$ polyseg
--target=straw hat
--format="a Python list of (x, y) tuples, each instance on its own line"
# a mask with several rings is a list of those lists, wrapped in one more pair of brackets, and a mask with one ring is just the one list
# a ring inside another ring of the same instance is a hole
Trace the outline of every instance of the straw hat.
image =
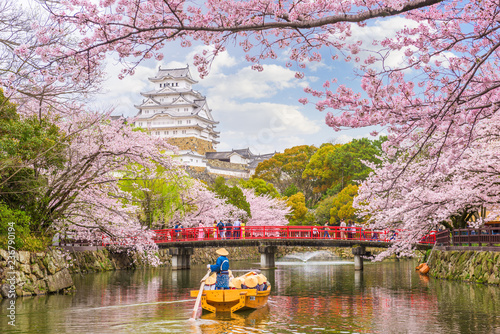
[(259, 274), (255, 277), (257, 277), (258, 283), (259, 284), (265, 284), (263, 283), (267, 282), (267, 278), (262, 274)]
[(249, 276), (245, 278), (244, 284), (249, 288), (254, 288), (258, 284), (258, 280), (256, 276), (255, 275), (253, 276)]
[(206, 279), (205, 284), (208, 285), (212, 285), (216, 283), (216, 275), (215, 273), (211, 275)]
[(221, 256), (225, 256), (229, 255), (228, 251), (224, 248), (219, 248), (221, 249), (216, 250), (216, 254), (220, 255)]
[(242, 280), (238, 278), (232, 278), (234, 279), (230, 280), (230, 285), (231, 287), (231, 283), (235, 288), (240, 289), (241, 289)]

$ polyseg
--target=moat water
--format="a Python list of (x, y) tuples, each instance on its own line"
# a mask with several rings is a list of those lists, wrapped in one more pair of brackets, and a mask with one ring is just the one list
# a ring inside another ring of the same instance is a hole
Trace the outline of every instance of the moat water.
[[(500, 333), (500, 287), (438, 280), (420, 276), (414, 269), (416, 262), (407, 260), (365, 264), (363, 272), (356, 272), (352, 262), (333, 259), (323, 260), (309, 259), (305, 262), (288, 258), (277, 261), (277, 269), (263, 271), (272, 284), (272, 292), (266, 307), (222, 317), (214, 314), (203, 314), (195, 321), (190, 320), (195, 300), (189, 297), (189, 291), (199, 287), (201, 277), (207, 272), (205, 266), (199, 265), (184, 271), (173, 271), (168, 268), (161, 268), (131, 271), (119, 271), (74, 276), (77, 292), (70, 295), (54, 295), (17, 299), (15, 327), (8, 325), (7, 310), (7, 299), (1, 302), (0, 333), (214, 333), (422, 333)], [(260, 267), (256, 262), (231, 262), (232, 269), (237, 275)]]

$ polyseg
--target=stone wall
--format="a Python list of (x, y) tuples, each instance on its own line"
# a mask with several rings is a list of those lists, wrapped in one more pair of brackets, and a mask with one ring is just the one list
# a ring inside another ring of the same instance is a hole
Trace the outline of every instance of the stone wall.
[(9, 258), (8, 252), (0, 248), (0, 291), (3, 298), (7, 298), (14, 289), (17, 296), (29, 296), (49, 293), (66, 292), (74, 288), (73, 281), (68, 268), (68, 261), (64, 252), (57, 250), (49, 250), (45, 252), (40, 252), (32, 253), (25, 251), (20, 251), (15, 253), (13, 258)]
[(500, 252), (486, 251), (444, 251), (434, 249), (429, 259), (430, 275), (436, 278), (443, 279), (464, 281), (477, 283), (500, 284)]
[(203, 155), (207, 152), (214, 152), (215, 150), (211, 141), (205, 140), (199, 138), (193, 137), (181, 137), (179, 138), (168, 138), (168, 142), (173, 145), (178, 147), (180, 151), (181, 150), (190, 150), (198, 153)]
[(217, 175), (212, 174), (207, 172), (206, 168), (202, 167), (197, 167), (190, 166), (186, 167), (186, 172), (192, 177), (202, 181), (209, 185), (212, 185), (215, 181)]
[(232, 163), (230, 162), (217, 160), (215, 159), (207, 159), (207, 165), (216, 168), (231, 170), (236, 170), (248, 172), (249, 171), (247, 167), (247, 165), (243, 164)]

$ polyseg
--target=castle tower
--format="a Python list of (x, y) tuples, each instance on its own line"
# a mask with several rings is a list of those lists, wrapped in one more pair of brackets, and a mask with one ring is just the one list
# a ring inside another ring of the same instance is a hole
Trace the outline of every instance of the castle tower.
[(147, 79), (154, 84), (154, 89), (140, 94), (145, 98), (141, 104), (134, 106), (139, 109), (135, 125), (144, 128), (152, 135), (169, 139), (169, 143), (179, 148), (179, 158), (185, 165), (204, 167), (205, 153), (215, 151), (219, 136), (219, 132), (215, 131), (216, 122), (212, 116), (205, 97), (192, 89), (192, 85), (198, 82), (192, 78), (188, 65), (184, 68), (168, 69), (159, 68), (156, 76)]

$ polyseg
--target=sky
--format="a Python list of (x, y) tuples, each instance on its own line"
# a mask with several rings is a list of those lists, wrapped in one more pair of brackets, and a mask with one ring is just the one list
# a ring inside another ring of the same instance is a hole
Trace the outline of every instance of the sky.
[[(105, 83), (103, 93), (94, 100), (95, 106), (103, 109), (114, 108), (114, 114), (129, 117), (136, 115), (137, 110), (133, 105), (139, 105), (143, 98), (140, 93), (153, 89), (153, 84), (147, 80), (156, 74), (159, 66), (163, 68), (175, 68), (189, 66), (192, 75), (198, 82), (193, 88), (205, 96), (214, 118), (218, 122), (216, 130), (220, 132), (220, 143), (216, 146), (217, 151), (248, 148), (255, 154), (282, 152), (287, 148), (299, 145), (314, 145), (318, 147), (324, 142), (345, 143), (355, 138), (367, 137), (373, 139), (370, 135), (374, 128), (353, 129), (336, 132), (325, 124), (324, 119), (327, 111), (338, 112), (334, 110), (318, 111), (313, 104), (303, 105), (297, 101), (302, 97), (310, 97), (303, 90), (308, 86), (320, 90), (325, 81), (337, 78), (339, 83), (355, 88), (359, 88), (359, 78), (354, 74), (353, 65), (342, 60), (332, 61), (330, 57), (324, 57), (320, 63), (313, 63), (305, 69), (305, 79), (295, 79), (295, 71), (285, 66), (287, 59), (287, 50), (279, 50), (278, 60), (264, 64), (264, 71), (260, 72), (251, 69), (251, 64), (245, 61), (244, 54), (241, 50), (229, 48), (214, 61), (209, 75), (201, 80), (193, 63), (193, 56), (201, 51), (203, 46), (199, 45), (188, 48), (182, 48), (173, 43), (165, 48), (163, 62), (151, 61), (143, 63), (137, 68), (133, 76), (121, 80), (117, 77), (123, 67), (110, 57), (107, 66), (108, 79)], [(372, 41), (394, 36), (395, 32), (409, 22), (404, 19), (396, 17), (382, 20), (374, 20), (367, 28), (353, 27), (353, 38), (361, 39), (364, 47), (369, 49)], [(402, 51), (393, 53), (386, 61), (386, 65), (398, 65), (403, 58)], [(365, 51), (358, 56), (367, 56), (369, 52)], [(383, 134), (383, 129), (374, 129)]]

